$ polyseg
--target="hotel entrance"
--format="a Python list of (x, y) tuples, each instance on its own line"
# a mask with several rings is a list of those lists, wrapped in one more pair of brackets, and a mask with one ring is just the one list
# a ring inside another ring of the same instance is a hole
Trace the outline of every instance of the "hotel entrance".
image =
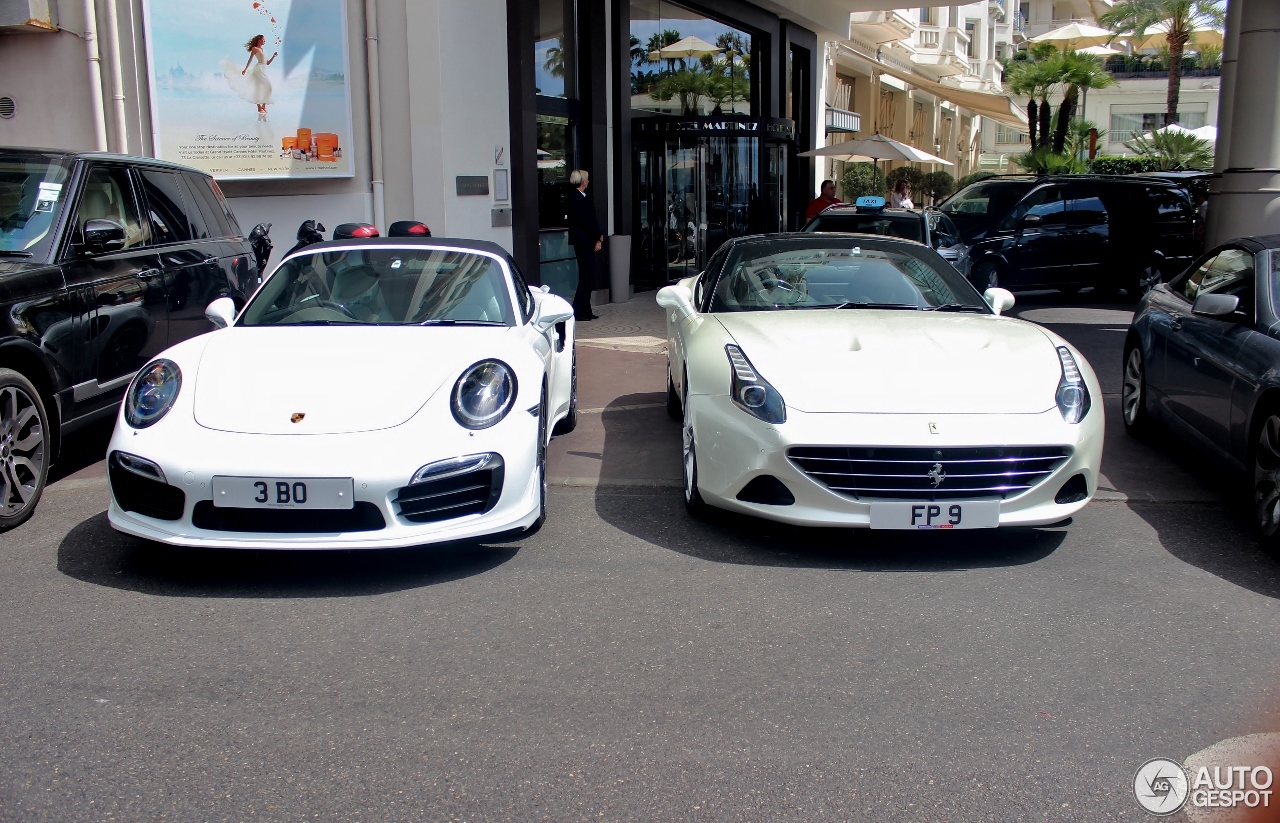
[(638, 287), (657, 286), (698, 273), (712, 253), (731, 237), (782, 230), (786, 223), (788, 161), (792, 147), (792, 125), (790, 120), (741, 117), (657, 117), (633, 120), (633, 182), (635, 194), (633, 239), (633, 281)]

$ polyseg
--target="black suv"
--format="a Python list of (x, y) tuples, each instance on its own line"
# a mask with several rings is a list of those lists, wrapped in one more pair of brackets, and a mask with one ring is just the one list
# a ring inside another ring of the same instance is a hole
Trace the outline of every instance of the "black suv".
[(1138, 176), (1060, 176), (991, 178), (966, 186), (938, 207), (953, 220), (970, 248), (970, 280), (981, 290), (997, 285), (1008, 288), (1053, 288), (1072, 292), (1086, 286), (1124, 291), (1135, 300), (1154, 285), (1182, 271), (1199, 250), (1193, 235), (1194, 210), (1187, 190), (1167, 180)]
[(128, 383), (143, 364), (169, 346), (214, 328), (203, 312), (212, 299), (229, 295), (241, 305), (254, 268), (251, 249), (215, 182), (205, 173), (147, 158), (35, 149), (0, 148), (0, 531), (27, 519), (37, 504), (62, 437), (80, 427), (113, 414)]

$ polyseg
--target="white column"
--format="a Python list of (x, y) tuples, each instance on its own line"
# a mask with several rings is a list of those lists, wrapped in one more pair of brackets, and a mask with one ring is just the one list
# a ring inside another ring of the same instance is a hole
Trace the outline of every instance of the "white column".
[(1206, 241), (1211, 246), (1234, 237), (1280, 233), (1280, 4), (1270, 0), (1230, 0), (1228, 14), (1219, 107), (1219, 130), (1215, 168), (1222, 176), (1211, 183)]

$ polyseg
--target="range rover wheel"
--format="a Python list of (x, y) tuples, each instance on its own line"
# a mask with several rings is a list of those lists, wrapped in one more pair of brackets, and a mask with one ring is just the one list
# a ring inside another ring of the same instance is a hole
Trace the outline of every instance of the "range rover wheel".
[(992, 262), (984, 262), (977, 265), (974, 269), (971, 278), (972, 285), (983, 293), (986, 289), (999, 287), (999, 270), (997, 265)]
[(0, 531), (11, 529), (26, 521), (33, 513), (41, 497), (47, 478), (49, 453), (47, 416), (41, 397), (32, 384), (21, 373), (8, 369), (0, 369)]

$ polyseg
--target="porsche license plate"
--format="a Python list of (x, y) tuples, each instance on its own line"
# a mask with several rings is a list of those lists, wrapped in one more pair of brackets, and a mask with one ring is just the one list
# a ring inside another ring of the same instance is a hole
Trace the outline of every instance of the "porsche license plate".
[(354, 482), (352, 478), (272, 478), (215, 476), (212, 481), (213, 502), (216, 507), (239, 508), (295, 509), (352, 509)]
[(870, 503), (870, 528), (875, 529), (920, 530), (947, 529), (971, 529), (994, 528), (999, 525), (1000, 504), (998, 500), (969, 501), (909, 502), (905, 501), (877, 502)]

